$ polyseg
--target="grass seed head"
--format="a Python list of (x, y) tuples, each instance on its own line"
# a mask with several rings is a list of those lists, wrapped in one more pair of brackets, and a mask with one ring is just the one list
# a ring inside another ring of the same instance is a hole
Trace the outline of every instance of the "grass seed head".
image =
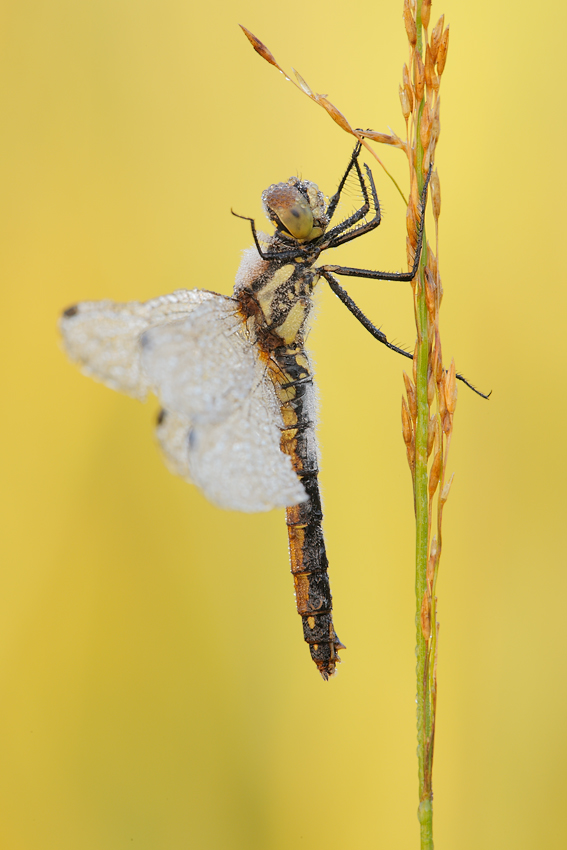
[(437, 418), (435, 415), (430, 417), (428, 424), (427, 454), (428, 458), (430, 456), (434, 443), (437, 432)]
[(438, 549), (437, 539), (435, 535), (434, 535), (431, 542), (430, 548), (430, 552), (427, 563), (426, 572), (426, 581), (430, 596), (432, 596), (436, 569), (438, 565), (439, 557), (440, 553)]
[(430, 269), (426, 267), (424, 276), (425, 284), (425, 290), (426, 304), (429, 315), (434, 319), (436, 314), (436, 304), (435, 281)]
[(432, 173), (429, 188), (431, 194), (431, 198), (434, 217), (437, 222), (439, 218), (441, 207), (440, 184), (438, 173), (436, 169)]
[(444, 15), (442, 15), (435, 26), (432, 32), (431, 37), (431, 49), (433, 61), (436, 62), (437, 60), (438, 52), (442, 37), (444, 22)]
[(437, 145), (438, 140), (440, 133), (439, 103), (440, 99), (438, 98), (437, 102), (433, 116), (432, 122), (431, 141), (431, 146), (434, 152)]
[(411, 256), (413, 257), (417, 243), (416, 222), (416, 215), (412, 202), (408, 206), (406, 213), (406, 227), (411, 249)]
[(403, 378), (407, 395), (409, 408), (413, 422), (415, 423), (417, 418), (417, 409), (416, 392), (415, 383), (411, 381), (406, 372), (403, 372)]
[(431, 247), (428, 241), (427, 246), (427, 267), (429, 271), (434, 282), (436, 282), (437, 274), (437, 261), (436, 257), (431, 248)]
[(420, 54), (416, 51), (414, 55), (414, 78), (415, 94), (417, 102), (420, 103), (422, 99), (424, 90), (425, 80), (425, 68)]
[[(437, 384), (437, 378), (438, 364), (440, 360), (439, 351), (436, 344), (435, 344), (432, 349), (430, 357), (430, 363), (431, 371), (433, 375), (435, 381)], [(435, 341), (437, 342), (437, 338)]]
[(440, 497), (440, 501), (442, 505), (447, 501), (448, 497), (454, 477), (455, 473), (453, 473), (449, 481), (445, 483)]
[(444, 392), (447, 408), (450, 413), (453, 414), (456, 407), (457, 397), (456, 374), (456, 370), (454, 360), (452, 360), (449, 370), (445, 373), (444, 388)]
[(412, 109), (412, 104), (408, 95), (408, 89), (400, 84), (399, 87), (399, 94), (401, 106), (405, 121), (407, 122), (411, 113)]
[(448, 49), (449, 39), (449, 25), (445, 30), (439, 47), (436, 64), (437, 66), (437, 71), (440, 77), (444, 70), (446, 62)]
[(431, 614), (429, 596), (426, 590), (423, 596), (421, 606), (420, 620), (423, 637), (428, 641), (431, 636)]
[(436, 380), (438, 385), (441, 385), (441, 383), (444, 383), (444, 371), (442, 361), (440, 357), (436, 363)]
[(415, 446), (413, 442), (406, 446), (406, 452), (408, 464), (413, 478), (415, 474)]
[(410, 45), (414, 47), (417, 41), (417, 34), (416, 23), (411, 10), (408, 0), (404, 0), (404, 8), (403, 15), (406, 31)]
[(439, 482), (442, 466), (442, 454), (440, 448), (436, 454), (433, 461), (429, 477), (428, 489), (430, 499), (432, 498), (437, 488)]
[(439, 87), (439, 80), (435, 71), (435, 65), (429, 44), (426, 45), (425, 66), (425, 79), (428, 91), (438, 91)]
[(436, 383), (433, 370), (430, 368), (428, 371), (428, 382), (427, 386), (428, 402), (429, 406), (431, 406), (435, 397)]
[[(438, 400), (439, 412), (442, 422), (447, 411), (445, 395), (444, 391), (440, 391), (438, 395)], [(444, 381), (443, 386), (444, 388)]]
[(402, 429), (404, 441), (407, 447), (413, 442), (413, 433), (412, 420), (406, 399), (402, 395)]
[(422, 26), (426, 29), (428, 28), (429, 24), (431, 9), (431, 4), (432, 0), (422, 0), (421, 15)]
[(429, 108), (429, 104), (426, 102), (423, 109), (420, 125), (420, 137), (424, 150), (428, 148), (431, 135), (432, 125), (432, 116)]

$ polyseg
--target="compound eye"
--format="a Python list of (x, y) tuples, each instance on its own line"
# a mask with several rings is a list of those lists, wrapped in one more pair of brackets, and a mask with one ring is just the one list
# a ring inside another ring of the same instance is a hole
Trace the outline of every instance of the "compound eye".
[(292, 236), (299, 240), (306, 240), (309, 236), (313, 228), (313, 215), (310, 207), (307, 201), (302, 197), (293, 204), (286, 208), (281, 208), (275, 212), (280, 220)]
[(306, 241), (312, 233), (313, 227), (313, 214), (307, 199), (296, 188), (283, 184), (273, 187), (265, 193), (265, 201), (271, 213), (275, 215), (279, 221), (294, 238), (300, 241)]

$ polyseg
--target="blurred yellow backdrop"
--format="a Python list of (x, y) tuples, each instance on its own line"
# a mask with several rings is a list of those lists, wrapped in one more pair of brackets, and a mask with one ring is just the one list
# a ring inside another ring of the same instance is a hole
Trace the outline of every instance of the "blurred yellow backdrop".
[[(241, 250), (250, 244), (249, 230), (229, 209), (261, 218), (260, 193), (268, 184), (300, 173), (332, 194), (352, 148), (351, 139), (253, 52), (236, 25), (242, 22), (266, 42), (284, 67), (296, 66), (315, 90), (326, 93), (356, 126), (404, 131), (397, 90), (406, 51), (400, 1), (280, 5), (251, 0), (196, 5), (176, 0), (7, 0), (0, 15), (2, 347), (2, 561), (0, 597), (0, 845), (3, 850), (146, 850), (418, 847), (414, 680), (412, 496), (400, 431), (401, 361), (377, 345), (324, 287), (310, 345), (316, 363), (321, 403), (322, 481), (337, 630), (348, 649), (336, 679), (323, 684), (307, 654), (293, 600), (283, 510), (256, 516), (222, 512), (165, 470), (152, 438), (156, 402), (143, 406), (83, 377), (59, 351), (56, 323), (61, 308), (82, 299), (142, 300), (186, 286), (230, 293)], [(445, 357), (494, 397), (487, 403), (461, 388), (450, 462), (456, 476), (445, 518), (445, 546), (439, 583), (439, 720), (434, 777), (436, 848), (564, 848), (567, 741), (566, 704), (565, 407), (565, 170), (561, 161), (567, 123), (562, 93), (565, 8), (556, 3), (535, 17), (512, 6), (448, 1), (432, 9), (451, 23), (451, 45), (442, 87), (442, 129), (437, 159), (443, 198), (440, 258), (445, 294), (442, 317)], [(374, 168), (386, 216), (377, 233), (342, 250), (344, 263), (396, 270), (405, 263), (404, 208), (386, 176)], [(412, 346), (415, 332), (408, 286), (354, 280), (349, 292), (390, 337)], [(402, 182), (407, 172), (400, 152), (381, 149), (380, 154)]]

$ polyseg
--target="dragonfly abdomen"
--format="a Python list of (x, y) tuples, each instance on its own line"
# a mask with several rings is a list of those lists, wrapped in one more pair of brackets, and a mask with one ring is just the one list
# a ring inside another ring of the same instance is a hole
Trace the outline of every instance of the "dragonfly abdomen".
[(292, 346), (275, 350), (272, 356), (278, 368), (270, 371), (281, 406), (283, 422), (281, 450), (291, 458), (293, 467), (304, 487), (308, 498), (304, 502), (286, 509), (291, 568), (294, 580), (297, 609), (302, 618), (304, 638), (309, 645), (311, 655), (324, 679), (333, 674), (339, 661), (338, 652), (343, 646), (335, 633), (332, 617), (332, 599), (328, 575), (328, 564), (322, 527), (323, 515), (318, 480), (318, 460), (314, 418), (315, 410), (314, 393), (307, 355), (300, 346)]

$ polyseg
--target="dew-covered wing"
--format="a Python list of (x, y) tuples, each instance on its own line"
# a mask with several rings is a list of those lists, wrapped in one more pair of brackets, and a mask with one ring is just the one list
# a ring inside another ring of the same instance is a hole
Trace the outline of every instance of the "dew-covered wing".
[(224, 421), (208, 427), (196, 427), (191, 430), (189, 444), (189, 465), (192, 480), (201, 487), (209, 500), (222, 507), (253, 512), (294, 505), (306, 500), (306, 493), (292, 467), (290, 458), (280, 451), (279, 411), (276, 418), (266, 403), (265, 392), (274, 387), (256, 384), (254, 390), (241, 409), (235, 411)]
[(191, 429), (191, 423), (187, 416), (168, 410), (162, 409), (159, 414), (156, 427), (156, 435), (162, 451), (165, 464), (170, 472), (181, 477), (190, 483), (194, 483), (189, 466), (189, 437)]
[(149, 329), (142, 337), (142, 360), (144, 372), (165, 407), (157, 432), (170, 468), (201, 487), (208, 499), (221, 507), (246, 511), (259, 511), (296, 504), (306, 499), (304, 488), (292, 468), (290, 458), (279, 450), (282, 420), (274, 389), (255, 346), (248, 337), (246, 328), (231, 299), (215, 299), (204, 303), (187, 318)]
[(206, 301), (218, 299), (225, 301), (224, 297), (205, 290), (179, 290), (169, 295), (162, 296), (143, 303), (138, 302), (118, 303), (108, 300), (93, 302), (83, 302), (67, 309), (59, 320), (65, 351), (71, 359), (79, 364), (84, 374), (101, 381), (112, 388), (144, 401), (151, 386), (141, 368), (141, 356), (140, 337), (148, 329), (188, 315)]

